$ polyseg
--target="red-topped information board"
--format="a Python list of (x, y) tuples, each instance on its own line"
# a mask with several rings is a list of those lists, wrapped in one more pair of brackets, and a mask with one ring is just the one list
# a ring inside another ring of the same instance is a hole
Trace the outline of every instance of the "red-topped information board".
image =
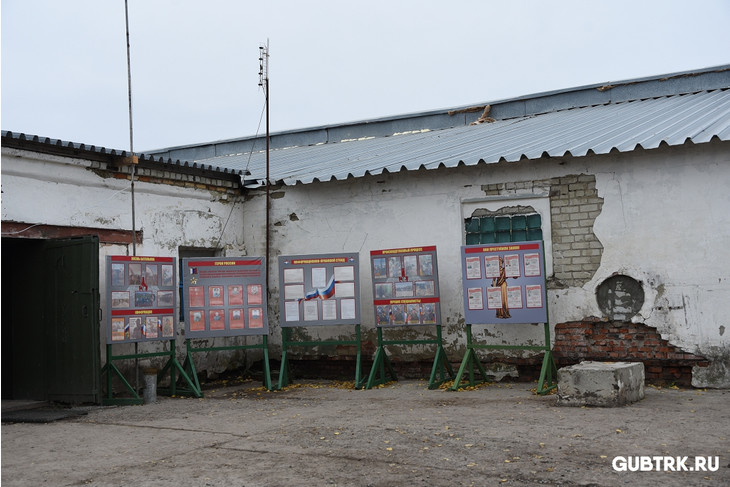
[(175, 279), (176, 259), (171, 257), (126, 256), (107, 256), (107, 301), (110, 311), (107, 315), (107, 344), (164, 340), (175, 339), (175, 312), (178, 290)]
[(340, 254), (327, 254), (279, 256), (280, 307), (281, 327), (344, 324), (360, 324), (359, 256), (355, 253), (344, 253)]
[(199, 338), (221, 336), (254, 335), (263, 335), (268, 334), (267, 303), (265, 292), (265, 274), (263, 257), (237, 257), (233, 258), (199, 257), (183, 259), (183, 291), (185, 299), (185, 310), (186, 338)]
[(371, 267), (376, 324), (381, 327), (412, 325), (441, 325), (437, 258), (435, 245), (371, 251)]

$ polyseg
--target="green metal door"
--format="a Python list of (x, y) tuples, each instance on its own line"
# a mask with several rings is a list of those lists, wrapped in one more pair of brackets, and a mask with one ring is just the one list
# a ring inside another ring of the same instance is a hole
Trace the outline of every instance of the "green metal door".
[(45, 336), (48, 400), (72, 403), (100, 402), (101, 396), (100, 382), (99, 307), (99, 244), (97, 236), (89, 236), (46, 241), (44, 251), (44, 272), (45, 283), (43, 316)]

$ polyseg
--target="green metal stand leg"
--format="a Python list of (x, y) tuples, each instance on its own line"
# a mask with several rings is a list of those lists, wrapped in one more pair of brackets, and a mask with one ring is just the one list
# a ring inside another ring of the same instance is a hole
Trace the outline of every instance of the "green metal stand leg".
[(461, 384), (461, 380), (465, 370), (468, 368), (469, 376), (469, 386), (475, 386), (474, 369), (475, 364), (482, 377), (482, 382), (486, 381), (486, 372), (478, 358), (474, 349), (472, 339), (472, 328), (471, 324), (467, 324), (467, 351), (463, 359), (460, 367), (457, 373), (451, 390), (455, 391), (462, 387)]
[(267, 390), (272, 391), (272, 385), (270, 368), (269, 359), (268, 346), (268, 342), (267, 335), (263, 335), (263, 344), (262, 344), (264, 359), (264, 372), (263, 385)]
[[(194, 382), (190, 385), (201, 395), (198, 397), (202, 397), (201, 387), (198, 378), (194, 360), (193, 357), (190, 344), (190, 340), (186, 340), (186, 355), (190, 370), (190, 376)], [(183, 375), (185, 372), (183, 369)], [(187, 380), (190, 382), (190, 379)]]
[[(390, 375), (392, 381), (396, 381), (398, 380), (385, 351), (384, 347), (380, 346), (376, 351), (373, 363), (365, 389), (370, 389), (374, 385), (379, 385), (387, 383), (386, 367)], [(379, 371), (380, 380), (376, 380)]]
[(282, 355), (277, 389), (280, 390), (288, 385), (288, 360), (287, 353), (289, 334), (289, 329), (282, 326)]
[(384, 350), (382, 347), (378, 347), (375, 354), (372, 368), (371, 369), (368, 380), (366, 384), (365, 389), (370, 389), (374, 384), (377, 370), (381, 368), (383, 359)]
[[(107, 344), (107, 363), (102, 370), (107, 372), (107, 398), (102, 401), (104, 405), (137, 405), (143, 403), (143, 399), (139, 397), (133, 386), (129, 383), (119, 369), (113, 363), (114, 357), (112, 351), (111, 345)], [(112, 374), (117, 376), (121, 381), (125, 388), (133, 396), (130, 398), (114, 398), (112, 388)]]
[[(429, 382), (429, 389), (437, 389), (446, 379), (446, 373), (448, 370), (448, 377), (452, 379), (454, 378), (454, 372), (444, 350), (442, 343), (442, 332), (441, 325), (437, 325), (437, 340), (438, 344), (436, 353)], [(438, 373), (440, 379), (439, 381), (435, 380)]]
[(106, 350), (106, 354), (107, 362), (102, 369), (101, 373), (106, 372), (107, 384), (107, 400), (113, 399), (112, 382), (111, 368), (112, 348), (111, 344), (107, 344)]
[(553, 382), (553, 378), (557, 379), (557, 367), (551, 350), (545, 351), (540, 377), (538, 382), (537, 391), (538, 394), (543, 395), (558, 387), (557, 384)]
[(553, 378), (557, 379), (557, 368), (551, 349), (549, 323), (544, 323), (545, 343), (546, 350), (543, 361), (540, 377), (538, 382), (537, 393), (543, 395), (556, 388), (558, 385), (553, 383)]
[[(454, 379), (454, 372), (442, 346), (439, 345), (433, 365), (429, 383), (429, 389), (437, 389), (447, 378), (447, 373), (449, 379)], [(439, 380), (436, 379), (438, 374)]]
[(122, 398), (114, 399), (110, 398), (112, 404), (142, 404), (143, 400), (136, 392), (134, 388), (126, 379), (116, 366), (111, 362), (110, 367), (114, 372), (120, 379), (127, 390), (133, 397), (131, 398)]
[(398, 381), (397, 377), (388, 358), (383, 345), (382, 329), (379, 327), (377, 331), (378, 335), (378, 345), (371, 370), (369, 376), (365, 389), (370, 389), (376, 382), (376, 377), (379, 370), (380, 374), (380, 379), (376, 384), (383, 384), (387, 382), (385, 369), (387, 368), (393, 381)]
[(361, 325), (357, 323), (356, 328), (356, 339), (357, 343), (356, 348), (356, 360), (355, 383), (355, 389), (359, 389), (362, 388), (363, 384), (362, 367), (361, 363), (362, 357), (361, 334)]
[[(170, 389), (165, 391), (159, 390), (160, 392), (164, 392), (174, 396), (179, 393), (183, 395), (189, 394), (195, 397), (199, 398), (203, 397), (202, 389), (197, 378), (197, 374), (194, 363), (191, 350), (190, 340), (186, 340), (186, 356), (185, 365), (180, 364), (177, 358), (175, 340), (171, 340), (171, 345), (170, 358), (163, 368), (158, 374), (158, 378), (163, 377), (168, 369), (170, 374)], [(177, 386), (177, 373), (187, 383), (188, 387), (178, 391)]]
[[(170, 359), (163, 369), (164, 371), (169, 365), (170, 373), (170, 394), (174, 396), (177, 392), (177, 368), (171, 365), (172, 361)], [(171, 359), (176, 359), (176, 341), (171, 339), (170, 349)], [(158, 377), (158, 381), (163, 375), (162, 370)]]

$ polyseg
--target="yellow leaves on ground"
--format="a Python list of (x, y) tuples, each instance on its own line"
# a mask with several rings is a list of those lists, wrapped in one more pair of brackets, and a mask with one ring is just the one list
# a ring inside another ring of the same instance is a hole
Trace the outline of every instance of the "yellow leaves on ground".
[[(478, 383), (474, 385), (464, 385), (468, 383), (462, 382), (460, 388), (456, 391), (470, 391), (482, 389), (488, 387), (495, 385), (494, 383), (490, 382), (484, 382)], [(454, 385), (454, 381), (453, 380), (449, 381), (445, 381), (439, 385), (439, 389), (446, 390), (451, 389)]]

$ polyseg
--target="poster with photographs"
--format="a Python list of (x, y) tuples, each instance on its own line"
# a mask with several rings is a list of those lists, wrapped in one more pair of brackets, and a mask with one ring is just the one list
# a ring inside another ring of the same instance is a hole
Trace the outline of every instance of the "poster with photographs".
[(179, 291), (175, 281), (176, 257), (122, 256), (106, 256), (107, 302), (107, 340), (107, 344), (168, 340), (175, 338), (175, 322), (177, 297)]
[(466, 323), (473, 324), (514, 323), (547, 323), (546, 288), (544, 270), (544, 253), (542, 241), (463, 246), (461, 251), (462, 265), (462, 284), (464, 288), (464, 306)]
[(413, 325), (434, 325), (441, 324), (439, 307), (440, 303), (436, 251), (436, 246), (427, 246), (371, 251), (371, 264), (375, 317), (376, 324), (381, 327)]
[(280, 309), (281, 327), (353, 324), (360, 324), (359, 256), (356, 252), (342, 254), (324, 254), (279, 256)]
[(236, 257), (230, 258), (208, 257), (183, 258), (182, 272), (183, 298), (186, 338), (202, 338), (222, 336), (261, 335), (268, 333), (267, 309), (265, 295), (265, 277), (264, 260), (260, 257)]

